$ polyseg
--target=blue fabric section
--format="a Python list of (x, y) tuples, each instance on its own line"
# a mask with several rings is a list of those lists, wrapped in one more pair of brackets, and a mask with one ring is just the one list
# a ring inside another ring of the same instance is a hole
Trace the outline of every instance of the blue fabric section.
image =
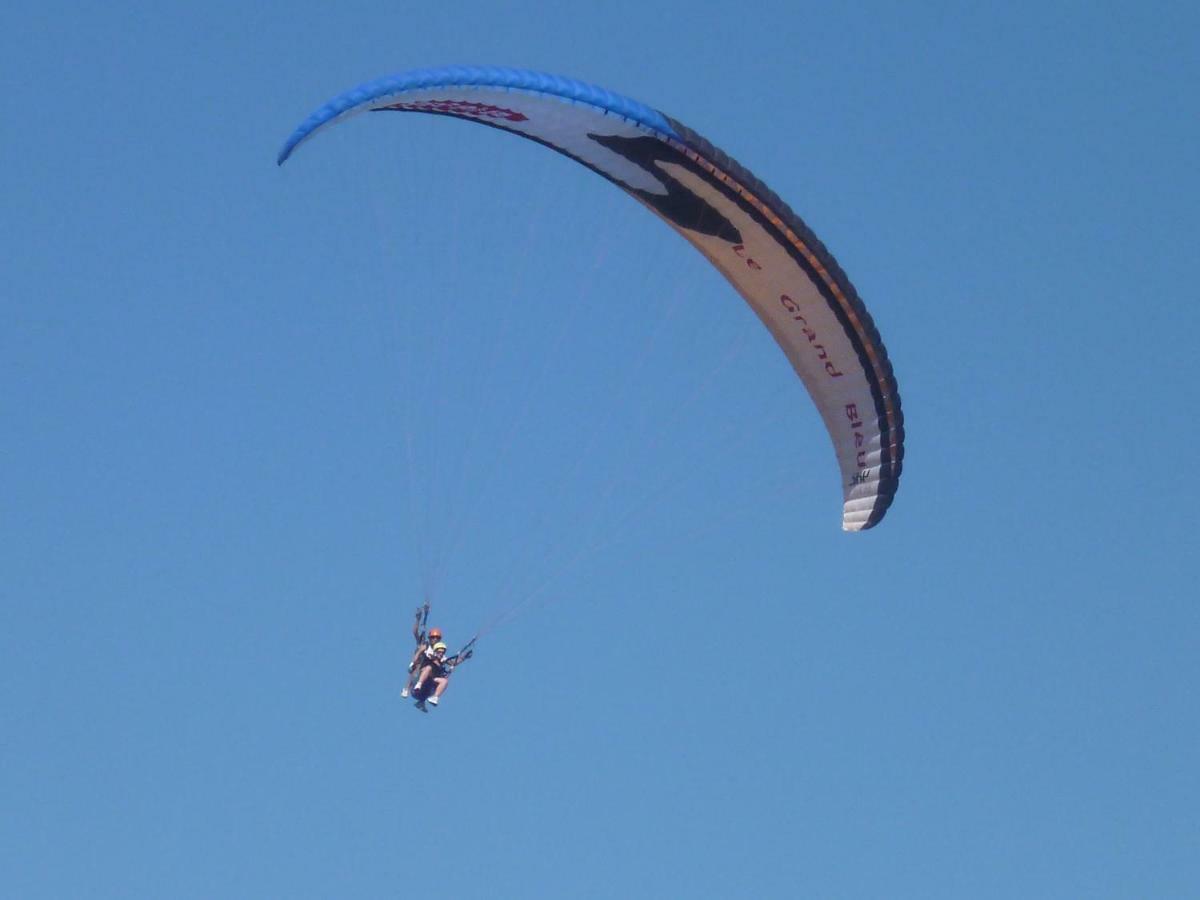
[(678, 137), (676, 131), (661, 113), (637, 101), (584, 82), (536, 71), (497, 67), (452, 66), (429, 69), (414, 70), (366, 82), (338, 96), (314, 112), (288, 138), (277, 159), (278, 164), (285, 162), (297, 145), (323, 125), (343, 114), (380, 98), (410, 90), (447, 86), (476, 85), (532, 92), (590, 105), (630, 120), (671, 137)]

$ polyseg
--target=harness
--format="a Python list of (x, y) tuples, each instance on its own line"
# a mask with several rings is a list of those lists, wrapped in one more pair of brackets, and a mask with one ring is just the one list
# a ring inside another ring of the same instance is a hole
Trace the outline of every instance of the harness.
[(428, 645), (428, 637), (426, 628), (431, 606), (428, 600), (423, 605), (416, 610), (416, 616), (418, 635), (418, 646)]

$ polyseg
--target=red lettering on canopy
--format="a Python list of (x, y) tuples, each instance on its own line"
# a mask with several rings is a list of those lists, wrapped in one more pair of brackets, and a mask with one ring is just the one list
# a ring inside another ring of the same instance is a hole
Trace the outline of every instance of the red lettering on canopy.
[[(817, 343), (817, 333), (810, 327), (806, 319), (800, 311), (799, 305), (788, 294), (781, 294), (779, 299), (782, 306), (791, 314), (793, 319), (801, 324), (801, 331), (816, 351), (819, 359), (823, 361), (826, 373), (832, 377), (842, 377), (843, 373), (836, 368), (823, 344)], [(742, 245), (738, 245), (734, 248), (736, 252)]]

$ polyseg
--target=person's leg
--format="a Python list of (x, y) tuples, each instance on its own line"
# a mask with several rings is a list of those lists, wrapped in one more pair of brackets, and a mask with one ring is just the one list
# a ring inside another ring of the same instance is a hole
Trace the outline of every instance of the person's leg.
[(448, 685), (448, 676), (439, 676), (434, 678), (436, 687), (433, 696), (429, 698), (429, 702), (433, 705), (438, 705), (439, 699), (446, 689)]
[(432, 666), (426, 665), (421, 669), (415, 685), (413, 689), (415, 692), (420, 690), (423, 686), (425, 682), (429, 677), (432, 671)]
[(419, 648), (415, 651), (408, 668), (408, 673), (405, 686), (401, 692), (401, 697), (406, 699), (414, 688), (415, 680), (417, 677), (417, 663), (421, 655), (421, 649)]

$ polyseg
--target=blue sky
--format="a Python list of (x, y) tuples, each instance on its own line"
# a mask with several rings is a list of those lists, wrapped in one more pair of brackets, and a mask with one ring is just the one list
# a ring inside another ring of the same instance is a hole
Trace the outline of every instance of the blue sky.
[[(3, 285), (0, 322), (0, 888), (14, 897), (391, 897), (434, 888), (467, 897), (1193, 897), (1200, 893), (1200, 703), (1193, 511), (1195, 272), (1200, 16), (1190, 4), (853, 4), (482, 4), (17, 4), (0, 18)], [(503, 64), (563, 73), (632, 96), (689, 124), (766, 180), (824, 239), (872, 310), (896, 368), (909, 432), (902, 484), (886, 521), (868, 534), (842, 534), (837, 468), (817, 415), (767, 334), (705, 261), (635, 203), (568, 160), (487, 129), (416, 116), (347, 123), (275, 168), (276, 150), (302, 117), (342, 89), (388, 72), (449, 63)], [(452, 644), (499, 618), (437, 712), (423, 717), (398, 699), (412, 609), (427, 589)]]

